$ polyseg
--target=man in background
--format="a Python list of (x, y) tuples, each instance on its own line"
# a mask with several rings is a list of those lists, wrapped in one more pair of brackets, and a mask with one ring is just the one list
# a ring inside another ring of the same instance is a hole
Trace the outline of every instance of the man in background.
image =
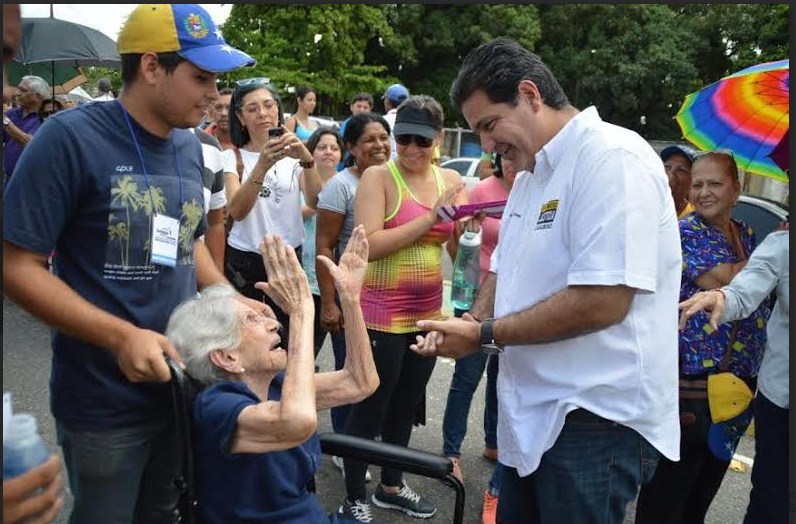
[(397, 149), (393, 130), (395, 123), (397, 112), (397, 107), (406, 99), (410, 96), (408, 89), (401, 84), (394, 84), (389, 86), (382, 97), (385, 110), (384, 118), (388, 123), (390, 127), (390, 138), (391, 150), (390, 159), (394, 161), (397, 157)]
[(19, 106), (8, 109), (3, 116), (3, 166), (6, 182), (12, 175), (23, 150), (31, 140), (41, 125), (42, 121), (39, 111), (45, 99), (50, 98), (50, 86), (45, 80), (37, 76), (29, 75), (23, 77), (18, 86)]
[(229, 114), (233, 89), (228, 87), (219, 90), (219, 95), (209, 109), (209, 113), (210, 123), (203, 129), (209, 134), (217, 139), (222, 150), (232, 149), (234, 147), (229, 134)]
[(100, 78), (97, 85), (99, 95), (92, 99), (95, 101), (111, 101), (115, 100), (112, 90), (111, 81), (107, 78)]
[[(351, 115), (342, 122), (339, 129), (339, 135), (343, 138), (347, 124), (352, 117), (362, 113), (372, 111), (374, 102), (373, 96), (369, 93), (362, 92), (357, 94), (353, 97), (349, 106)], [(340, 171), (345, 168), (346, 161), (350, 155), (349, 151), (344, 151), (343, 158), (338, 164), (337, 171)]]
[(687, 148), (675, 145), (664, 148), (660, 154), (668, 178), (669, 184), (677, 215), (679, 220), (695, 209), (688, 199), (692, 179), (691, 174), (691, 167), (695, 157), (695, 154)]

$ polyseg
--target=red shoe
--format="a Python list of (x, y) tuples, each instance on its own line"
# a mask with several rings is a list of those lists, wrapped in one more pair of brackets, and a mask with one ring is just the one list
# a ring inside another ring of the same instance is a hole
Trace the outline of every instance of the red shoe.
[(496, 516), (498, 500), (498, 496), (492, 496), (488, 488), (484, 494), (482, 517), (481, 524), (496, 524)]
[(485, 447), (483, 453), (483, 457), (492, 462), (497, 462), (498, 458), (498, 450), (497, 448), (493, 448)]

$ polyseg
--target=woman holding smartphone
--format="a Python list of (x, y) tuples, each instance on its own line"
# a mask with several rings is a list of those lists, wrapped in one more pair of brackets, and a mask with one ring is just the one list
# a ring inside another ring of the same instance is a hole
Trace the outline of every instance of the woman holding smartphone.
[[(225, 184), (229, 217), (234, 222), (228, 237), (225, 258), (225, 275), (235, 288), (245, 296), (267, 302), (275, 312), (287, 335), (289, 331), (289, 317), (259, 289), (254, 286), (256, 282), (267, 281), (259, 248), (260, 243), (266, 234), (279, 235), (285, 243), (293, 248), (301, 260), (301, 246), (304, 240), (300, 185), (305, 185), (307, 206), (314, 208), (322, 183), (311, 153), (300, 139), (284, 126), (282, 104), (277, 91), (266, 78), (251, 78), (238, 81), (232, 96), (229, 117), (230, 138), (236, 149), (225, 151)], [(242, 170), (235, 169), (236, 164), (241, 164)]]

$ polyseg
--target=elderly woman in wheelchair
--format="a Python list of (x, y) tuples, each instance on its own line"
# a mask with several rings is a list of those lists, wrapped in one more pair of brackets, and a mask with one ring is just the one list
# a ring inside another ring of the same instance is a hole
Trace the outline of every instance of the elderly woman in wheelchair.
[(232, 287), (211, 285), (198, 297), (179, 305), (168, 322), (167, 335), (181, 355), (187, 374), (203, 385), (193, 404), (193, 442), (196, 467), (197, 517), (200, 522), (213, 523), (248, 522), (303, 523), (345, 522), (336, 515), (327, 515), (309, 487), (322, 459), (317, 431), (317, 410), (358, 402), (375, 392), (379, 382), (359, 302), (360, 290), (368, 260), (368, 245), (362, 225), (357, 227), (337, 266), (329, 258), (321, 257), (334, 279), (340, 299), (346, 330), (347, 358), (342, 370), (315, 373), (313, 343), (314, 304), (306, 278), (293, 250), (277, 237), (267, 236), (260, 247), (269, 281), (257, 285), (291, 317), (290, 341), (280, 340), (280, 325), (273, 316), (263, 316), (238, 300)]

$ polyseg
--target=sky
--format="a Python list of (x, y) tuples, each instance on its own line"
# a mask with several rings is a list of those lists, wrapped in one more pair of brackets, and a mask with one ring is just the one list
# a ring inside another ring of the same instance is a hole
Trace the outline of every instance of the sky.
[[(101, 4), (97, 5), (77, 4), (52, 4), (55, 18), (61, 19), (82, 24), (97, 29), (110, 37), (115, 41), (122, 25), (127, 16), (138, 4)], [(218, 25), (223, 23), (229, 14), (233, 4), (199, 4), (209, 12), (214, 22)], [(50, 4), (21, 4), (21, 17), (50, 17)]]

